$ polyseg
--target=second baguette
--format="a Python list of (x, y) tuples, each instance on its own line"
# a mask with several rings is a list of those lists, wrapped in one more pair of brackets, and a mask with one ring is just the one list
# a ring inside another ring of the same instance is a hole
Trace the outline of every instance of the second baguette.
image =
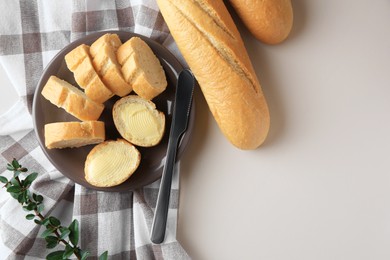
[(229, 0), (236, 12), (250, 32), (259, 40), (268, 44), (277, 44), (282, 42), (289, 36), (293, 23), (293, 11), (291, 3), (291, 0), (252, 0), (248, 1), (236, 0)]
[(222, 132), (232, 144), (241, 149), (255, 149), (264, 142), (269, 130), (270, 121), (267, 103), (239, 33), (231, 17), (222, 0), (184, 0), (179, 2), (172, 0), (157, 0), (161, 12), (169, 28), (171, 33), (186, 61), (196, 77), (210, 109)]

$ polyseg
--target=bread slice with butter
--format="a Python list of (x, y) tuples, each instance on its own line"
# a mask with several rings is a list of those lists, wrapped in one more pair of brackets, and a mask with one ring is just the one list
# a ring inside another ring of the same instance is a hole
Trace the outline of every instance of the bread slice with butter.
[(97, 120), (100, 116), (104, 108), (104, 105), (96, 102), (91, 99), (83, 92), (79, 89), (72, 85), (66, 81), (62, 80), (55, 76), (51, 76), (43, 88), (41, 93), (45, 98), (58, 107), (63, 108), (67, 112), (79, 119), (85, 121)]
[(157, 96), (165, 90), (167, 86), (167, 83), (165, 73), (158, 59), (149, 46), (139, 37), (133, 37), (118, 48), (117, 55), (118, 61), (122, 66), (122, 71), (125, 79), (132, 87), (135, 93), (144, 98), (150, 100)]
[(77, 83), (85, 92), (88, 97), (97, 102), (103, 103), (113, 96), (113, 92), (107, 87), (99, 76), (94, 67), (89, 53), (90, 47), (84, 44), (81, 44), (66, 55), (65, 59), (68, 69), (73, 72), (75, 79)]
[(146, 147), (155, 146), (161, 141), (165, 131), (165, 114), (157, 110), (155, 104), (151, 101), (135, 95), (129, 95), (118, 100), (113, 107), (113, 118), (116, 128), (123, 138), (138, 146)]
[(129, 94), (132, 90), (132, 88), (125, 80), (122, 74), (121, 67), (117, 60), (116, 53), (117, 50), (122, 44), (117, 34), (111, 34), (107, 33), (102, 36), (95, 41), (90, 48), (90, 53), (93, 59), (93, 65), (96, 70), (100, 76), (102, 80), (111, 91), (115, 94), (122, 97)]
[(45, 145), (48, 149), (59, 148), (73, 148), (88, 145), (100, 143), (105, 140), (105, 127), (104, 122), (100, 121), (90, 121), (78, 122), (75, 121), (71, 122), (59, 122), (46, 124), (44, 127)]
[(130, 143), (122, 139), (119, 139), (115, 141), (106, 141), (95, 146), (90, 152), (87, 157), (84, 170), (86, 181), (92, 185), (98, 187), (110, 187), (118, 185), (127, 180), (136, 170), (140, 164), (141, 156), (140, 152)]

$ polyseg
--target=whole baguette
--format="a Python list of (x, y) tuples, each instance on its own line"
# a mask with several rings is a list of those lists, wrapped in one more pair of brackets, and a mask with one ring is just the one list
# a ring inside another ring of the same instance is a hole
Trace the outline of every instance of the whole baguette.
[(268, 106), (240, 35), (222, 0), (184, 0), (179, 2), (172, 0), (157, 0), (162, 14), (182, 54), (196, 77), (210, 109), (222, 132), (232, 144), (241, 149), (255, 149), (263, 143), (268, 133), (270, 122)]
[(74, 121), (72, 122), (58, 122), (54, 123), (46, 124), (44, 128), (45, 136), (45, 145), (48, 149), (59, 148), (68, 148), (79, 147), (87, 145), (100, 143), (105, 140), (105, 133), (104, 122), (100, 121), (90, 121), (78, 122)]
[(259, 40), (268, 44), (277, 44), (282, 42), (289, 36), (293, 23), (293, 11), (291, 3), (291, 0), (249, 0), (245, 1), (241, 0), (229, 0), (238, 15), (250, 32)]

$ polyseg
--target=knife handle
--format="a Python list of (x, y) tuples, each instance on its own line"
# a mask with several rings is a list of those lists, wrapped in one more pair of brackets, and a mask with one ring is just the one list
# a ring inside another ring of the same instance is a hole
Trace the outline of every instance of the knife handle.
[(169, 140), (167, 151), (165, 166), (164, 165), (160, 186), (160, 188), (157, 200), (153, 222), (151, 230), (151, 241), (156, 244), (161, 244), (164, 240), (166, 228), (167, 218), (169, 207), (169, 202), (171, 187), (172, 179), (176, 158), (176, 154), (178, 143), (179, 138), (173, 138)]

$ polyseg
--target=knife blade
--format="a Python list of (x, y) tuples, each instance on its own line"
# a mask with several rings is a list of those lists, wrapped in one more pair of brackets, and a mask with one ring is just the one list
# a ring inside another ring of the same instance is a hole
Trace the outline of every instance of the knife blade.
[(165, 235), (171, 186), (174, 167), (176, 160), (176, 153), (180, 139), (187, 129), (195, 83), (195, 79), (191, 71), (185, 68), (179, 75), (176, 89), (175, 100), (171, 125), (167, 150), (166, 160), (164, 165), (154, 216), (151, 231), (151, 241), (156, 244), (160, 244), (164, 241)]

